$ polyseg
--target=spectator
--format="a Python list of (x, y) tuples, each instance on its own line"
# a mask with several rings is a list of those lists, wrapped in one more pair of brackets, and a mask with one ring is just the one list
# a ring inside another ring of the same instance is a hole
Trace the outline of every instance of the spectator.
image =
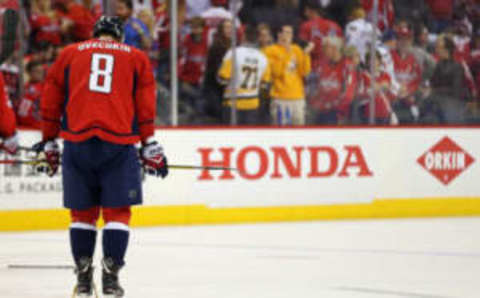
[(473, 76), (469, 67), (470, 62), (471, 58), (471, 37), (469, 33), (468, 28), (463, 21), (457, 21), (459, 22), (454, 22), (455, 26), (453, 36), (451, 37), (456, 47), (454, 55), (454, 59), (461, 65), (464, 71), (464, 77), (465, 83), (464, 90), (464, 98), (467, 99), (476, 98), (477, 94), (477, 87)]
[[(242, 125), (258, 125), (260, 121), (260, 117), (259, 113), (260, 109), (260, 89), (271, 81), (271, 72), (267, 57), (259, 50), (255, 44), (257, 39), (257, 29), (251, 26), (247, 26), (242, 45), (236, 48), (235, 65), (234, 70), (232, 51), (227, 52), (224, 59), (218, 74), (219, 79), (226, 87), (223, 99), (222, 120), (225, 125), (231, 123), (231, 112), (233, 93), (235, 93), (236, 101), (236, 106), (237, 124)], [(235, 81), (232, 80), (232, 72), (236, 72), (237, 76)]]
[(325, 58), (314, 70), (318, 76), (318, 88), (309, 102), (311, 109), (314, 113), (313, 124), (319, 124), (336, 125), (340, 123), (344, 123), (349, 115), (350, 105), (356, 92), (357, 84), (356, 68), (352, 60), (344, 57), (343, 52), (343, 40), (338, 37), (326, 37), (323, 43)]
[(396, 81), (399, 83), (400, 87), (398, 94), (398, 99), (394, 102), (393, 107), (400, 120), (400, 123), (412, 123), (418, 120), (419, 114), (415, 99), (416, 92), (418, 91), (422, 78), (422, 70), (415, 57), (412, 53), (413, 34), (411, 29), (407, 26), (401, 25), (396, 32), (398, 39), (396, 49), (391, 50), (391, 55), (393, 62)]
[(203, 91), (204, 97), (208, 100), (207, 107), (207, 113), (216, 120), (220, 122), (221, 116), (221, 104), (223, 93), (223, 86), (217, 81), (217, 74), (222, 62), (223, 58), (231, 46), (231, 37), (233, 30), (233, 23), (229, 20), (224, 20), (217, 28), (213, 42), (208, 52), (207, 61)]
[(133, 4), (132, 0), (117, 0), (115, 5), (116, 9), (116, 15), (121, 18), (124, 23), (124, 42), (129, 45), (133, 46), (140, 49), (146, 50), (150, 49), (152, 43), (147, 25), (138, 19), (133, 16)]
[(434, 44), (433, 39), (437, 37), (436, 36), (430, 33), (428, 28), (425, 24), (421, 23), (415, 27), (415, 39), (414, 41), (416, 46), (421, 48), (430, 54), (434, 52)]
[(299, 37), (302, 40), (308, 42), (313, 42), (315, 46), (311, 53), (312, 67), (316, 68), (322, 59), (322, 40), (328, 36), (337, 36), (342, 37), (343, 33), (339, 25), (332, 21), (324, 18), (320, 16), (321, 10), (320, 5), (314, 2), (310, 2), (305, 5), (305, 10), (304, 12), (307, 20), (301, 24), (300, 28)]
[(20, 125), (32, 128), (39, 129), (41, 128), (41, 123), (39, 107), (40, 99), (42, 95), (45, 76), (45, 70), (42, 63), (38, 61), (32, 61), (27, 64), (26, 68), (29, 78), (29, 80), (24, 89), (24, 95), (19, 104), (17, 112), (17, 120)]
[(465, 121), (466, 104), (462, 96), (462, 89), (464, 86), (464, 72), (461, 65), (454, 60), (455, 45), (451, 38), (444, 36), (440, 36), (437, 41), (435, 51), (439, 60), (434, 71), (431, 81), (432, 94), (428, 101), (426, 101), (422, 109), (422, 114), (425, 122), (429, 123), (454, 124), (461, 124)]
[[(472, 41), (472, 50), (471, 54), (470, 67), (472, 71), (472, 74), (475, 79), (475, 83), (477, 87), (480, 86), (480, 28), (475, 34)], [(477, 98), (475, 99), (480, 99), (478, 90), (477, 91)]]
[(153, 11), (146, 9), (141, 9), (137, 14), (138, 18), (141, 22), (145, 24), (148, 29), (149, 37), (150, 41), (152, 41), (151, 45), (148, 51), (149, 56), (152, 61), (152, 65), (155, 65), (156, 54), (156, 50), (158, 50), (159, 49), (154, 47), (157, 45), (153, 43), (154, 38), (155, 22), (153, 14)]
[[(232, 21), (234, 17), (228, 9), (227, 11), (228, 4), (228, 0), (212, 0), (211, 2), (212, 6), (207, 10), (202, 13), (201, 16), (205, 21), (208, 28), (209, 46), (213, 42), (216, 31), (218, 27), (223, 21), (228, 20)], [(236, 27), (240, 29), (240, 23), (238, 18), (236, 22)]]
[(464, 22), (460, 21), (456, 21), (454, 24), (453, 37), (453, 41), (456, 47), (455, 56), (456, 61), (464, 61), (469, 63), (470, 59), (470, 54), (471, 50), (470, 48), (471, 38), (471, 34), (469, 31), (468, 27)]
[(71, 38), (73, 42), (77, 42), (86, 40), (92, 38), (93, 27), (97, 19), (101, 16), (102, 12), (99, 6), (94, 4), (93, 0), (82, 0), (80, 4), (73, 0), (70, 0), (67, 6), (67, 12), (66, 17), (71, 21), (71, 25), (69, 29)]
[(20, 70), (16, 62), (18, 56), (18, 52), (15, 52), (10, 58), (0, 65), (0, 72), (2, 72), (8, 96), (16, 109), (18, 105), (20, 92)]
[[(377, 27), (383, 32), (393, 27), (395, 13), (393, 5), (392, 0), (378, 0), (378, 12), (377, 14), (378, 18), (378, 22)], [(374, 11), (374, 0), (361, 0), (362, 5), (367, 14), (367, 18), (369, 22), (373, 23)]]
[(455, 0), (425, 0), (429, 7), (432, 15), (433, 20), (432, 18), (431, 31), (437, 34), (444, 32), (450, 25), (453, 14), (454, 4)]
[(189, 122), (205, 115), (205, 109), (206, 105), (205, 100), (202, 96), (201, 91), (201, 86), (205, 70), (208, 51), (207, 31), (205, 27), (205, 23), (203, 19), (199, 17), (195, 17), (190, 21), (191, 33), (186, 36), (181, 47), (179, 64), (180, 96), (183, 105), (187, 111)]
[[(374, 87), (372, 83), (372, 76), (369, 70), (364, 70), (361, 74), (358, 95), (360, 98), (364, 99), (365, 103), (363, 111), (364, 123), (368, 123), (367, 121), (370, 115), (370, 109), (371, 97), (373, 93), (375, 99), (374, 112), (375, 125), (398, 125), (398, 119), (391, 106), (391, 102), (394, 100), (395, 96), (392, 92), (392, 81), (390, 75), (382, 69), (382, 56), (380, 52), (376, 51), (375, 56), (375, 70), (374, 74), (375, 82)], [(366, 53), (366, 64), (370, 65), (371, 62), (370, 57), (370, 53)]]
[(272, 72), (272, 82), (273, 86), (271, 92), (272, 101), (271, 106), (271, 114), (274, 125), (305, 125), (305, 112), (306, 106), (304, 84), (304, 80), (311, 70), (311, 61), (310, 54), (314, 48), (313, 42), (304, 49), (293, 43), (293, 35), (294, 31), (292, 25), (285, 25), (279, 30), (277, 43), (263, 50), (268, 57)]
[(51, 43), (56, 46), (60, 46), (62, 43), (62, 22), (56, 11), (52, 9), (52, 5), (51, 0), (34, 0), (32, 4), (32, 10), (30, 18), (30, 24), (32, 32), (32, 38), (34, 42), (47, 41)]
[(140, 12), (144, 10), (145, 10), (149, 11), (153, 13), (154, 9), (154, 2), (157, 0), (134, 0), (132, 1), (133, 7), (134, 16), (140, 19)]
[[(364, 62), (365, 60), (365, 55), (369, 50), (368, 46), (372, 44), (373, 40), (374, 29), (372, 24), (365, 20), (366, 15), (364, 9), (359, 7), (352, 11), (351, 17), (352, 21), (348, 23), (345, 30), (346, 42), (346, 46), (354, 46), (357, 50), (360, 56), (361, 61)], [(379, 38), (380, 33), (377, 28), (377, 34)]]
[[(158, 54), (156, 58), (158, 66), (156, 67), (157, 71), (157, 79), (163, 87), (167, 86), (169, 81), (170, 53), (170, 18), (168, 8), (169, 1), (166, 1), (165, 5), (158, 5), (154, 15), (155, 22), (153, 36), (153, 42), (154, 40), (153, 49)], [(178, 8), (177, 19), (179, 28), (183, 28), (185, 17), (185, 10), (184, 1), (178, 1)], [(178, 39), (180, 42), (180, 31)]]
[(33, 53), (25, 58), (24, 60), (25, 64), (27, 64), (31, 61), (36, 61), (41, 62), (43, 66), (45, 71), (47, 71), (49, 67), (54, 61), (56, 57), (56, 53), (57, 53), (55, 46), (49, 42), (45, 41), (41, 41), (43, 42), (36, 43), (34, 49)]
[(436, 63), (434, 56), (429, 53), (427, 49), (428, 43), (428, 28), (424, 25), (420, 25), (415, 34), (415, 42), (411, 50), (411, 51), (422, 70), (422, 82), (428, 81), (431, 77), (433, 73)]
[(261, 49), (263, 49), (269, 46), (273, 43), (273, 39), (270, 27), (267, 23), (262, 23), (257, 26), (258, 35), (258, 39), (257, 41), (260, 48)]

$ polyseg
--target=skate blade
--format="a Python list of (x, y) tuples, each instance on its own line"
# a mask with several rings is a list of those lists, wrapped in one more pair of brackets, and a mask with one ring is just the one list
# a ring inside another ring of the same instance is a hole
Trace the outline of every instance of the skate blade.
[(126, 298), (124, 296), (110, 295), (103, 295), (103, 298)]
[(78, 290), (76, 286), (73, 291), (72, 298), (100, 298), (97, 291), (95, 284), (93, 284), (93, 293), (92, 295), (84, 294), (80, 294), (79, 295)]

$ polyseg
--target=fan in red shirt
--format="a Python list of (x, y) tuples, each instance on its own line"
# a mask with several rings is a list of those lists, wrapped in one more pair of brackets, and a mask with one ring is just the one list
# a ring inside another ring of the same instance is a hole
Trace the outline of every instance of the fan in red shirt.
[(314, 2), (310, 2), (305, 5), (305, 14), (308, 20), (301, 24), (299, 34), (299, 38), (304, 41), (313, 42), (315, 46), (311, 53), (312, 65), (313, 68), (317, 67), (323, 58), (323, 47), (322, 40), (328, 36), (333, 36), (342, 37), (343, 33), (341, 27), (336, 23), (320, 16), (321, 9), (319, 5)]
[(355, 94), (358, 80), (352, 61), (342, 55), (343, 41), (338, 37), (326, 37), (324, 40), (324, 50), (325, 58), (314, 70), (318, 76), (318, 86), (316, 92), (312, 96), (309, 103), (312, 109), (315, 113), (315, 124), (326, 124), (335, 125), (348, 116), (351, 102)]
[(92, 0), (82, 0), (80, 4), (73, 0), (70, 0), (67, 6), (67, 14), (64, 16), (72, 22), (70, 29), (70, 35), (73, 39), (73, 41), (83, 41), (92, 38), (93, 27), (96, 21), (101, 15), (102, 12), (99, 4), (94, 4)]
[(182, 44), (179, 65), (179, 76), (180, 80), (186, 82), (195, 86), (199, 86), (203, 77), (208, 51), (208, 39), (207, 32), (205, 29), (203, 18), (195, 17), (190, 22), (192, 32), (186, 36)]
[(18, 124), (23, 126), (37, 129), (41, 129), (40, 108), (40, 99), (42, 95), (45, 75), (45, 69), (43, 64), (38, 61), (30, 61), (27, 65), (26, 69), (29, 76), (29, 82), (25, 86), (24, 91), (24, 95), (18, 106), (17, 115)]
[(391, 55), (394, 67), (395, 77), (400, 86), (400, 90), (398, 96), (399, 99), (394, 103), (394, 108), (398, 113), (401, 122), (409, 123), (418, 120), (419, 112), (415, 102), (415, 95), (420, 85), (422, 78), (422, 70), (415, 57), (411, 52), (413, 37), (411, 29), (406, 26), (400, 26), (397, 30), (398, 41), (397, 42), (396, 49), (391, 50)]
[[(393, 26), (395, 16), (394, 12), (394, 8), (392, 0), (378, 0), (378, 22), (377, 27), (383, 32)], [(373, 23), (374, 7), (374, 0), (361, 0), (361, 3), (364, 9), (367, 13), (367, 19)]]
[(51, 0), (39, 0), (34, 2), (35, 4), (32, 8), (32, 13), (30, 19), (30, 23), (33, 35), (36, 42), (47, 41), (57, 46), (59, 46), (62, 42), (62, 32), (61, 27), (62, 23), (59, 15), (56, 11), (52, 9), (51, 4)]
[[(375, 99), (374, 112), (375, 124), (379, 125), (398, 124), (398, 120), (391, 106), (391, 102), (395, 99), (395, 95), (392, 92), (392, 81), (390, 76), (388, 73), (381, 69), (382, 61), (382, 55), (378, 52), (376, 52), (375, 69)], [(363, 112), (365, 119), (368, 119), (370, 115), (370, 102), (372, 87), (372, 77), (369, 70), (365, 70), (360, 74), (358, 93), (357, 92), (358, 97), (366, 101)], [(370, 65), (370, 53), (366, 53), (366, 65)]]

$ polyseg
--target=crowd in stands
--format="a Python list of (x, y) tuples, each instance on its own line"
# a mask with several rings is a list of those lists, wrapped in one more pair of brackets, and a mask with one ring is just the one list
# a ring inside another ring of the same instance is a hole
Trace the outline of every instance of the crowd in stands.
[[(480, 18), (480, 0), (378, 0), (378, 25), (373, 26), (374, 13), (373, 0), (238, 0), (236, 10), (240, 18), (233, 22), (228, 0), (179, 0), (177, 21), (179, 26), (178, 68), (180, 124), (206, 125), (211, 124), (228, 124), (230, 117), (225, 117), (226, 90), (229, 83), (219, 79), (219, 72), (230, 49), (235, 32), (239, 43), (258, 48), (267, 59), (270, 75), (259, 91), (257, 104), (246, 104), (246, 99), (239, 98), (238, 112), (254, 110), (256, 115), (243, 124), (260, 125), (360, 125), (369, 123), (372, 119), (379, 125), (420, 124), (465, 124), (480, 123)], [(104, 11), (101, 0), (25, 0), (24, 37), (27, 41), (24, 58), (16, 56), (0, 67), (4, 75), (21, 124), (36, 128), (39, 124), (38, 108), (44, 78), (49, 67), (64, 46), (91, 38), (94, 23)], [(170, 20), (167, 0), (116, 0), (113, 10), (125, 23), (125, 43), (146, 51), (151, 59), (158, 83), (158, 123), (168, 125), (170, 120)], [(25, 76), (22, 96), (19, 91), (21, 69), (15, 61), (22, 58)], [(256, 34), (245, 37), (247, 31), (251, 32), (253, 27)], [(10, 0), (3, 0), (2, 6), (9, 5)]]

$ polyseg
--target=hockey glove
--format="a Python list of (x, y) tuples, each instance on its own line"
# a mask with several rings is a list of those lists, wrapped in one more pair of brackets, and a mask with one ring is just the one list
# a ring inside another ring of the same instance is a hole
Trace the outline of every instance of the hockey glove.
[(37, 153), (37, 158), (40, 162), (35, 166), (36, 171), (41, 173), (45, 173), (50, 177), (54, 176), (57, 172), (60, 164), (60, 152), (58, 144), (53, 140), (48, 141), (43, 141), (36, 144), (31, 148)]
[(168, 174), (168, 166), (167, 159), (163, 151), (163, 147), (155, 141), (144, 145), (140, 151), (140, 155), (143, 168), (147, 174), (155, 176), (160, 176), (164, 179)]
[(11, 155), (13, 155), (17, 152), (18, 148), (18, 139), (17, 134), (16, 134), (12, 136), (8, 138), (7, 138), (2, 142), (4, 143), (0, 143), (0, 150), (4, 150), (6, 152)]

